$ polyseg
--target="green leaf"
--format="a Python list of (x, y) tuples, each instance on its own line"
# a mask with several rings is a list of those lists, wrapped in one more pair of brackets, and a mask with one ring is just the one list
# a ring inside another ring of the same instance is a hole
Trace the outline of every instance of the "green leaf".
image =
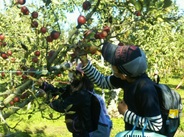
[(172, 0), (164, 0), (164, 4), (163, 8), (167, 8), (167, 7), (171, 6), (172, 2)]

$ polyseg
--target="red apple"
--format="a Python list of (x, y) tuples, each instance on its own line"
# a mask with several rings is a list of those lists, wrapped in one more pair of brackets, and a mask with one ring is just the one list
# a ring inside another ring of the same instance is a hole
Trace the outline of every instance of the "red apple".
[(89, 10), (91, 7), (91, 3), (90, 2), (86, 0), (87, 1), (83, 2), (83, 6), (82, 4), (84, 10)]
[(17, 70), (16, 73), (17, 76), (22, 75), (22, 72), (19, 70)]
[(60, 35), (61, 34), (57, 31), (54, 30), (52, 31), (50, 37), (51, 35), (52, 39), (58, 39)]
[(78, 24), (82, 25), (86, 23), (86, 18), (84, 16), (80, 15), (77, 20), (78, 22)]
[(17, 3), (21, 5), (25, 4), (26, 2), (26, 0), (18, 0)]
[(103, 29), (104, 32), (105, 30), (108, 34), (110, 31), (110, 27), (109, 26), (105, 26)]
[(2, 42), (5, 38), (6, 37), (2, 34), (0, 34), (0, 39)]
[(50, 35), (46, 37), (47, 42), (52, 42), (53, 40), (51, 36)]
[(8, 50), (7, 53), (8, 56), (11, 56), (12, 55), (12, 51)]
[(31, 15), (33, 19), (34, 18), (37, 18), (38, 16), (38, 12), (34, 11), (33, 11)]
[(36, 21), (32, 21), (31, 25), (33, 28), (37, 28), (38, 26), (38, 22)]
[(45, 27), (41, 27), (40, 32), (44, 34), (45, 33), (47, 32), (47, 28)]
[(19, 102), (20, 100), (20, 98), (18, 97), (14, 97), (13, 101), (15, 102)]
[(40, 51), (35, 51), (34, 54), (36, 56), (40, 56)]
[(137, 16), (141, 16), (141, 12), (140, 11), (136, 11), (135, 14)]
[(11, 106), (14, 105), (14, 101), (10, 101), (10, 104)]
[(22, 77), (22, 79), (27, 79), (27, 75), (23, 74)]
[(32, 62), (36, 63), (40, 60), (36, 57), (33, 57), (32, 60)]
[(25, 15), (28, 15), (29, 13), (29, 11), (27, 7), (26, 6), (22, 6), (21, 8), (21, 12)]
[(1, 57), (4, 59), (7, 59), (8, 57), (9, 56), (5, 53), (1, 53)]
[(101, 35), (102, 38), (104, 38), (108, 35), (107, 32), (108, 31), (102, 31), (100, 35)]
[(5, 77), (5, 72), (1, 72), (1, 77)]
[(95, 39), (102, 39), (101, 33), (99, 32), (98, 32), (94, 35)]

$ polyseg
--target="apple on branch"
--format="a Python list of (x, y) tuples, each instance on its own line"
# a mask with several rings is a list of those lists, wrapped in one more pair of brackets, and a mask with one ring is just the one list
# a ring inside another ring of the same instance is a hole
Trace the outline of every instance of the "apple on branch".
[(53, 40), (53, 39), (50, 35), (46, 37), (46, 41), (48, 42), (52, 42)]
[(36, 56), (32, 58), (32, 62), (36, 63), (40, 60), (36, 57), (38, 56)]
[(21, 7), (21, 12), (25, 15), (29, 15), (29, 10), (26, 6), (22, 6), (24, 7)]
[(103, 39), (102, 33), (100, 32), (96, 32), (95, 36), (94, 34), (95, 39)]
[(86, 18), (84, 16), (80, 15), (77, 20), (79, 25), (82, 25), (86, 23)]
[(16, 96), (17, 97), (14, 97), (13, 101), (15, 102), (19, 102), (20, 100), (20, 98)]
[(32, 21), (31, 25), (33, 28), (37, 28), (38, 26), (38, 22), (34, 20), (35, 21)]
[(0, 41), (3, 41), (5, 39), (5, 35), (1, 34), (0, 35)]
[(1, 77), (5, 77), (5, 72), (1, 72)]
[(39, 52), (38, 50), (34, 52), (35, 57), (36, 56), (40, 56), (40, 50)]
[(33, 19), (34, 17), (34, 19), (37, 18), (38, 18), (38, 12), (34, 11), (33, 11), (31, 15)]
[(23, 74), (22, 77), (22, 79), (27, 79), (28, 78), (27, 75)]
[(104, 32), (105, 30), (108, 34), (110, 31), (110, 27), (108, 26), (104, 26), (103, 29)]
[(105, 32), (104, 29), (101, 33), (101, 37), (103, 38), (107, 37), (108, 34), (106, 30)]
[(60, 32), (53, 30), (50, 35), (52, 39), (56, 40), (57, 39), (59, 38), (60, 34)]
[(13, 100), (11, 101), (10, 102), (11, 107), (13, 104), (14, 106), (14, 101)]
[(4, 59), (7, 59), (8, 57), (9, 56), (5, 53), (1, 53), (1, 57)]
[(83, 10), (89, 10), (91, 8), (91, 4), (90, 1), (85, 0), (87, 1), (83, 2), (83, 6), (82, 4), (83, 8)]
[(135, 15), (137, 16), (141, 16), (141, 12), (139, 11), (135, 11)]
[(18, 70), (17, 69), (16, 74), (17, 76), (22, 75), (22, 71)]
[(26, 2), (26, 0), (17, 0), (17, 3), (21, 5), (24, 5)]
[(40, 32), (43, 34), (47, 32), (47, 28), (43, 26), (42, 28), (41, 26)]

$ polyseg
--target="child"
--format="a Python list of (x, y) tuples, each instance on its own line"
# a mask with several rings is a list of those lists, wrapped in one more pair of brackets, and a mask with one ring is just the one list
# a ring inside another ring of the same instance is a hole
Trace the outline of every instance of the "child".
[(44, 90), (48, 95), (49, 93), (54, 97), (59, 94), (58, 98), (54, 100), (49, 104), (51, 108), (58, 112), (63, 113), (65, 113), (65, 117), (66, 125), (69, 131), (73, 133), (73, 137), (109, 137), (112, 125), (110, 118), (107, 113), (105, 103), (102, 98), (98, 95), (94, 93), (94, 89), (93, 91), (94, 86), (91, 82), (83, 73), (78, 67), (77, 70), (69, 72), (69, 76), (71, 81), (71, 83), (65, 87), (59, 88), (57, 88), (52, 85), (45, 82), (39, 87)]

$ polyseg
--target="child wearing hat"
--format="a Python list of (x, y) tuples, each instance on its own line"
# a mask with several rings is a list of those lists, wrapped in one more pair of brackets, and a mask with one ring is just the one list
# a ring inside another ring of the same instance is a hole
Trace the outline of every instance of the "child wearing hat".
[(145, 54), (138, 46), (130, 45), (118, 46), (107, 42), (103, 44), (102, 51), (102, 55), (106, 61), (110, 63), (112, 67), (112, 75), (106, 76), (99, 72), (91, 63), (86, 56), (81, 56), (81, 61), (83, 65), (83, 70), (86, 75), (90, 78), (90, 80), (98, 86), (104, 89), (111, 89), (122, 88), (124, 92), (123, 100), (118, 104), (119, 113), (123, 115), (125, 124), (125, 130), (132, 130), (135, 125), (137, 130), (145, 128), (149, 131), (157, 132), (158, 133), (162, 133), (162, 122), (163, 122), (156, 88), (154, 86), (154, 82), (150, 79), (146, 73), (147, 66), (147, 62)]

